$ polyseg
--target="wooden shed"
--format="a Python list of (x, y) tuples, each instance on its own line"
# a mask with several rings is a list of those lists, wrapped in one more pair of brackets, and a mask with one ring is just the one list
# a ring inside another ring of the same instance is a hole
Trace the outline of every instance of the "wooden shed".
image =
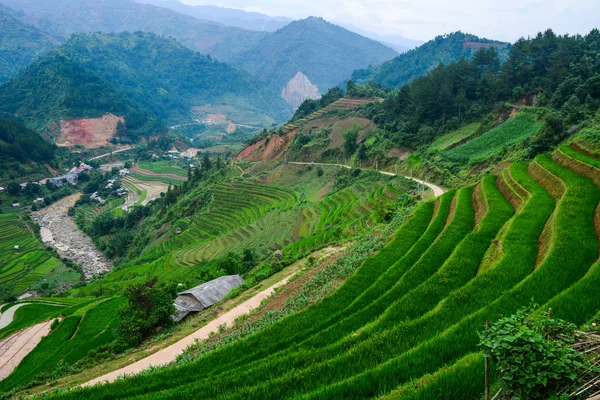
[(223, 276), (180, 293), (176, 299), (174, 304), (177, 310), (177, 314), (172, 317), (176, 323), (192, 312), (198, 312), (220, 301), (233, 289), (243, 284), (244, 280), (238, 275), (231, 275), (229, 276)]

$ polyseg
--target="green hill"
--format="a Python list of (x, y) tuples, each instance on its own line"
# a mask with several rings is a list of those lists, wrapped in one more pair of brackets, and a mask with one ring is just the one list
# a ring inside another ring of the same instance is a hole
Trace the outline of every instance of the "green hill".
[(65, 44), (0, 87), (0, 111), (20, 116), (33, 126), (46, 126), (52, 121), (64, 118), (97, 117), (109, 112), (125, 116), (128, 128), (136, 129), (146, 125), (148, 118), (161, 118), (168, 122), (191, 121), (191, 107), (224, 104), (244, 110), (249, 110), (265, 114), (277, 122), (290, 116), (289, 107), (279, 96), (245, 73), (208, 57), (192, 51), (172, 40), (161, 38), (153, 34), (137, 33), (116, 34), (105, 34), (75, 35)]
[[(24, 20), (41, 30), (61, 38), (68, 38), (74, 33), (142, 31), (173, 38), (190, 49), (211, 55), (218, 59), (232, 64), (247, 71), (280, 92), (284, 85), (301, 70), (323, 92), (348, 78), (354, 70), (378, 65), (393, 58), (397, 53), (385, 45), (314, 17), (290, 23), (275, 32), (266, 32), (236, 28), (182, 14), (169, 9), (127, 0), (102, 0), (91, 2), (76, 0), (4, 0), (6, 5), (25, 14)], [(193, 7), (185, 7), (181, 11), (189, 11)]]
[(215, 46), (214, 52), (215, 56), (246, 70), (279, 90), (300, 71), (307, 75), (310, 81), (318, 87), (321, 93), (347, 79), (355, 69), (380, 64), (398, 54), (392, 49), (319, 18), (311, 17), (304, 20), (295, 21), (261, 39), (244, 51), (230, 56), (225, 43)]
[(262, 37), (263, 33), (228, 27), (215, 22), (202, 20), (167, 9), (128, 0), (100, 0), (92, 2), (77, 0), (2, 0), (5, 5), (24, 14), (23, 19), (42, 31), (66, 40), (74, 33), (112, 32), (137, 31), (151, 32), (163, 36), (175, 38), (180, 42), (193, 50), (207, 52), (214, 44), (232, 37), (245, 41), (243, 44), (248, 44)]
[[(533, 303), (540, 314), (551, 307), (554, 315), (580, 326), (592, 320), (600, 307), (597, 298), (585, 292), (600, 285), (600, 270), (598, 266), (598, 235), (595, 228), (594, 215), (600, 202), (597, 160), (568, 147), (552, 155), (541, 155), (529, 164), (516, 163), (497, 176), (487, 175), (475, 186), (449, 192), (434, 202), (422, 203), (383, 250), (370, 258), (333, 294), (316, 305), (261, 328), (243, 340), (227, 338), (227, 344), (206, 352), (190, 350), (175, 368), (164, 368), (104, 385), (57, 394), (53, 398), (68, 399), (84, 398), (95, 399), (134, 397), (168, 398), (192, 396), (201, 392), (205, 398), (254, 398), (275, 399), (301, 396), (318, 399), (341, 398), (377, 398), (388, 393), (393, 398), (479, 398), (483, 392), (483, 357), (478, 349), (479, 335), (487, 319), (493, 322)], [(498, 378), (492, 373), (492, 383)]]
[(400, 55), (377, 67), (354, 71), (351, 78), (357, 82), (364, 83), (370, 81), (374, 81), (386, 87), (400, 87), (420, 76), (425, 75), (441, 63), (446, 64), (458, 60), (462, 57), (471, 58), (478, 49), (492, 46), (499, 49), (501, 55), (505, 58), (510, 45), (502, 42), (480, 38), (476, 36), (459, 32), (438, 36), (434, 39), (418, 47)]
[(59, 44), (57, 40), (49, 35), (44, 33), (33, 27), (21, 22), (16, 18), (10, 15), (8, 10), (0, 4), (0, 84), (4, 82), (10, 78)]

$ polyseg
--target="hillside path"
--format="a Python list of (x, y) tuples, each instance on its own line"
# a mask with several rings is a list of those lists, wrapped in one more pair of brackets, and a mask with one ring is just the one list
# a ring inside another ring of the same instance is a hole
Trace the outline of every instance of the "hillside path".
[(268, 298), (275, 290), (278, 287), (285, 285), (288, 281), (297, 271), (294, 271), (280, 281), (263, 291), (218, 317), (193, 333), (173, 344), (151, 355), (120, 369), (104, 375), (83, 384), (82, 386), (91, 386), (98, 383), (111, 382), (124, 375), (132, 375), (138, 373), (147, 369), (151, 366), (159, 366), (174, 361), (178, 355), (184, 351), (188, 346), (192, 345), (198, 340), (202, 340), (207, 338), (211, 332), (217, 332), (220, 325), (224, 324), (230, 326), (238, 317), (247, 313), (258, 307), (264, 299)]
[(10, 375), (23, 359), (28, 354), (32, 351), (43, 338), (49, 334), (52, 320), (49, 320), (22, 330), (0, 341), (0, 381)]
[(118, 153), (133, 149), (139, 146), (130, 146), (132, 147), (128, 147), (118, 150), (108, 153), (102, 154), (98, 156), (89, 159), (92, 161), (92, 160), (96, 160), (102, 158), (103, 158), (112, 154)]
[[(409, 179), (429, 187), (433, 190), (435, 198), (444, 194), (444, 189), (434, 184), (416, 178), (408, 177), (410, 176), (398, 175), (408, 179)], [(351, 169), (352, 167), (342, 164), (329, 163), (309, 162), (288, 162), (288, 164), (301, 165), (310, 165), (329, 166), (333, 166), (342, 167), (347, 169)], [(371, 169), (361, 168), (359, 169), (374, 171), (378, 172), (381, 174), (391, 176), (398, 176), (395, 173), (377, 170)]]
[(16, 310), (23, 306), (30, 304), (28, 303), (21, 303), (13, 306), (4, 312), (0, 314), (0, 329), (2, 329), (9, 325), (9, 324), (13, 321)]

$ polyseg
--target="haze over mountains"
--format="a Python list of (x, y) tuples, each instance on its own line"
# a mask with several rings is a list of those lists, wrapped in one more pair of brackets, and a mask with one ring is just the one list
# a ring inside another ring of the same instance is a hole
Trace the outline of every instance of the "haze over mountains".
[[(167, 8), (125, 0), (102, 0), (91, 2), (76, 0), (4, 0), (2, 4), (15, 10), (12, 14), (20, 20), (55, 38), (55, 42), (64, 42), (72, 33), (143, 31), (174, 38), (189, 49), (207, 54), (248, 72), (257, 78), (272, 90), (281, 93), (286, 84), (300, 72), (323, 94), (328, 89), (345, 81), (355, 69), (377, 65), (396, 56), (396, 51), (378, 42), (356, 34), (318, 18), (310, 18), (286, 24), (289, 21), (236, 10), (221, 9), (217, 7), (189, 7), (173, 0), (166, 2), (150, 0), (155, 4), (180, 10), (186, 14)], [(278, 22), (270, 27), (243, 24), (238, 21), (252, 21), (252, 17), (261, 22)], [(18, 67), (4, 73), (7, 78), (17, 71)], [(217, 22), (196, 18), (203, 17), (217, 19)], [(248, 27), (243, 29), (223, 24)], [(295, 98), (302, 97), (303, 93), (296, 93)], [(282, 27), (273, 33), (266, 31)]]

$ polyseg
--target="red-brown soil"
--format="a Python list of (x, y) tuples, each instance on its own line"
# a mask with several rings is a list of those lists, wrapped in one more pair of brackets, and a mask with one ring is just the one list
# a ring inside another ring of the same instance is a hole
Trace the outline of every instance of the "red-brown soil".
[(112, 114), (106, 114), (100, 118), (83, 119), (61, 120), (60, 125), (60, 135), (57, 139), (56, 144), (60, 146), (72, 147), (79, 145), (89, 148), (96, 148), (110, 144), (109, 140), (115, 135), (118, 122), (126, 123), (123, 117), (118, 117)]
[(269, 161), (278, 159), (291, 142), (298, 130), (296, 129), (284, 135), (273, 135), (268, 138), (270, 140), (263, 139), (256, 143), (246, 148), (235, 157), (234, 161)]

